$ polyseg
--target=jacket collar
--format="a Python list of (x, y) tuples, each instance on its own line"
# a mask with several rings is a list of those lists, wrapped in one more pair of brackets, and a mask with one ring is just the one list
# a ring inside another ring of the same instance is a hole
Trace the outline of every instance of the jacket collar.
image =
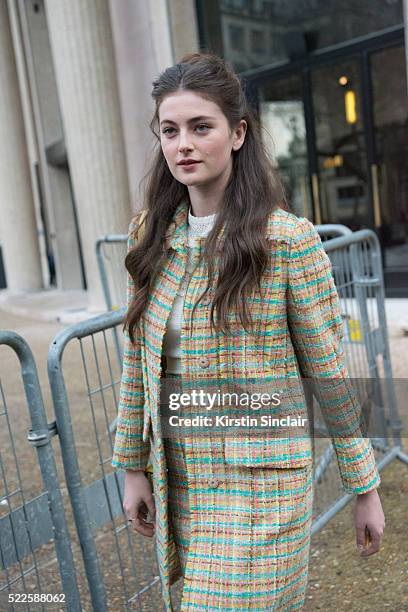
[[(167, 230), (165, 237), (165, 241), (166, 249), (171, 248), (178, 251), (186, 250), (187, 246), (188, 218), (189, 203), (188, 200), (182, 200), (177, 207), (172, 220)], [(217, 250), (221, 250), (224, 239), (224, 225), (220, 231), (218, 239), (218, 246)], [(199, 237), (197, 240), (200, 247), (201, 247), (206, 239), (206, 237)]]

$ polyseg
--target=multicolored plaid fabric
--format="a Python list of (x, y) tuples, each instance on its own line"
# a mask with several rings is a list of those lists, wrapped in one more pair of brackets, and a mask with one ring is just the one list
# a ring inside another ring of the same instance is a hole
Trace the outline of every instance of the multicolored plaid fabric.
[[(167, 258), (152, 288), (133, 347), (126, 334), (117, 428), (112, 466), (122, 468), (145, 468), (151, 451), (156, 509), (156, 543), (165, 609), (173, 611), (169, 585), (185, 571), (184, 610), (283, 610), (300, 607), (306, 578), (311, 506), (310, 476), (312, 461), (312, 444), (309, 436), (285, 437), (264, 436), (261, 444), (249, 432), (219, 440), (203, 448), (185, 437), (182, 444), (188, 451), (182, 464), (178, 464), (177, 449), (169, 453), (168, 440), (163, 438), (159, 416), (162, 344), (168, 318), (185, 270), (187, 259), (187, 203), (180, 202), (166, 236)], [(332, 436), (345, 492), (360, 493), (378, 487), (380, 480), (370, 441), (362, 436), (357, 427), (359, 407), (349, 382), (343, 359), (341, 314), (330, 263), (317, 232), (308, 220), (279, 209), (269, 216), (267, 235), (271, 245), (270, 260), (261, 280), (261, 292), (255, 293), (247, 300), (255, 326), (251, 335), (243, 329), (238, 317), (231, 313), (231, 335), (218, 334), (208, 325), (209, 303), (203, 299), (192, 314), (192, 307), (206, 287), (208, 278), (204, 261), (197, 267), (188, 285), (184, 304), (181, 338), (183, 382), (204, 384), (218, 381), (241, 383), (260, 380), (300, 381), (300, 375), (335, 382), (336, 391), (333, 397), (333, 384), (318, 386), (321, 410), (343, 435)], [(295, 392), (297, 412), (307, 417), (307, 408), (300, 382)], [(139, 213), (130, 225), (128, 249), (135, 244), (141, 217)], [(174, 469), (170, 479), (167, 470), (173, 458), (181, 475), (175, 490)], [(135, 289), (129, 277), (128, 300)], [(169, 518), (169, 508), (175, 518), (173, 527)], [(216, 265), (219, 252), (214, 254)]]
[(304, 600), (307, 585), (308, 565), (313, 500), (312, 466), (289, 468), (261, 468), (227, 464), (224, 457), (223, 440), (219, 438), (165, 438), (165, 452), (168, 471), (168, 518), (184, 580), (181, 606), (181, 610), (279, 610), (300, 609)]

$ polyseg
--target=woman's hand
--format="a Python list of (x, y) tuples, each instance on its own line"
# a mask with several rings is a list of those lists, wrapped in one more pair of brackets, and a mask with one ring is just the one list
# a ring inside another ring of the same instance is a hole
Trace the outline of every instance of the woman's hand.
[[(134, 529), (141, 534), (150, 537), (154, 536), (155, 524), (155, 504), (150, 483), (142, 470), (126, 470), (125, 477), (124, 494), (123, 509), (128, 520), (132, 522)], [(147, 520), (149, 514), (153, 522)]]
[(385, 523), (384, 515), (379, 495), (376, 489), (366, 493), (357, 495), (354, 511), (354, 519), (356, 531), (356, 538), (357, 548), (360, 553), (361, 557), (365, 558), (379, 551), (381, 538), (383, 534)]

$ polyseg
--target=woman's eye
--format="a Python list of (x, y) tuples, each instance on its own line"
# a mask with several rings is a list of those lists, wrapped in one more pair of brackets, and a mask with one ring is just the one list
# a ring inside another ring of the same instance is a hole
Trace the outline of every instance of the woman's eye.
[[(171, 127), (167, 127), (162, 129), (162, 133), (167, 135), (174, 131), (174, 128)], [(204, 128), (204, 130), (210, 129), (208, 125), (206, 124), (200, 124), (196, 126), (196, 129), (200, 129), (201, 132), (201, 129), (199, 128)]]

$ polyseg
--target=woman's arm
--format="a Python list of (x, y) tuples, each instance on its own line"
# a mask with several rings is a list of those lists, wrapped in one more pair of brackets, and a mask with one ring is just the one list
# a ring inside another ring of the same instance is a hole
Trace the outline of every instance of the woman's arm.
[[(134, 470), (144, 470), (148, 461), (150, 449), (150, 441), (143, 441), (144, 403), (144, 391), (142, 373), (140, 339), (136, 330), (134, 345), (131, 343), (127, 331), (124, 331), (123, 369), (120, 388), (116, 435), (112, 460), (112, 466), (120, 468)], [(129, 228), (128, 251), (136, 245), (135, 231), (138, 227), (141, 213), (131, 220)], [(134, 284), (132, 278), (128, 272), (127, 279), (127, 305), (129, 306), (134, 290)]]
[(287, 300), (289, 329), (296, 354), (304, 377), (312, 379), (313, 390), (318, 400), (335, 449), (344, 490), (349, 493), (364, 493), (376, 488), (380, 483), (380, 478), (369, 438), (363, 436), (360, 427), (361, 409), (353, 390), (345, 364), (342, 344), (343, 336), (343, 326), (338, 295), (332, 274), (331, 262), (324, 249), (318, 233), (310, 221), (301, 217), (297, 222), (292, 239), (288, 267), (288, 277)]

